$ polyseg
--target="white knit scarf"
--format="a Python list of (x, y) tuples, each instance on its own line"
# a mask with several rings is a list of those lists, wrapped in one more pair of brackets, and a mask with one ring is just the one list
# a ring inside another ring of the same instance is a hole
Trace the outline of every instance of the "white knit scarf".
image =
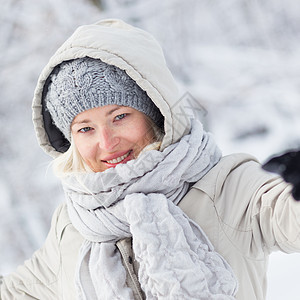
[(119, 253), (116, 249), (115, 243), (119, 240), (128, 237), (132, 237), (133, 249), (139, 268), (138, 278), (147, 299), (233, 299), (237, 289), (237, 282), (230, 267), (220, 255), (214, 251), (213, 247), (200, 227), (185, 215), (177, 205), (188, 190), (191, 184), (198, 181), (219, 161), (221, 154), (211, 136), (204, 131), (200, 122), (194, 121), (190, 135), (185, 136), (177, 143), (169, 146), (163, 152), (155, 150), (144, 152), (136, 159), (99, 173), (88, 173), (77, 176), (68, 176), (63, 182), (67, 197), (68, 209), (72, 223), (85, 239), (80, 251), (77, 272), (76, 283), (79, 299), (89, 300), (100, 299), (133, 299), (133, 292), (126, 284), (126, 273)]

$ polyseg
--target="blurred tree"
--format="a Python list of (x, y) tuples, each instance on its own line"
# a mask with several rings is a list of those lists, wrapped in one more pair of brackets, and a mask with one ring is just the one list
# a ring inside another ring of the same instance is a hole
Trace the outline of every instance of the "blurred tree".
[(101, 10), (103, 9), (103, 5), (102, 2), (104, 1), (100, 0), (87, 0), (92, 3), (96, 6)]

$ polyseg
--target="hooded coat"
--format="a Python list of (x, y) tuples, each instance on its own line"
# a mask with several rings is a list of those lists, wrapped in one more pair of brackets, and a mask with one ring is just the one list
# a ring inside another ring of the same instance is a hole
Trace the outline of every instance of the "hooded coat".
[[(269, 254), (273, 251), (280, 250), (288, 253), (300, 251), (300, 204), (293, 199), (290, 193), (291, 187), (279, 178), (263, 171), (258, 163), (253, 157), (242, 154), (236, 154), (225, 157), (198, 182), (194, 184), (180, 202), (179, 207), (204, 230), (217, 251), (225, 258), (232, 268), (239, 281), (238, 300), (266, 299), (266, 273)], [(161, 150), (178, 140), (190, 131), (190, 120), (182, 112), (185, 105), (180, 99), (175, 82), (166, 64), (161, 48), (150, 34), (118, 20), (105, 20), (94, 24), (79, 27), (69, 39), (57, 50), (41, 73), (35, 91), (33, 103), (33, 121), (39, 143), (45, 152), (55, 158), (68, 147), (68, 142), (51, 122), (43, 105), (43, 94), (47, 80), (54, 67), (64, 61), (87, 56), (101, 60), (108, 64), (114, 65), (123, 70), (144, 90), (160, 110), (165, 119), (165, 136), (161, 146)], [(33, 256), (13, 273), (1, 280), (0, 299), (58, 299), (71, 300), (76, 299), (76, 292), (74, 283), (75, 269), (79, 251), (83, 238), (71, 223), (65, 203), (58, 207), (53, 216), (50, 231), (43, 247), (35, 252)], [(118, 241), (116, 245), (121, 254), (123, 264), (127, 272), (127, 284), (133, 291), (135, 299), (143, 299), (144, 295), (139, 284), (137, 272), (139, 266), (135, 261), (130, 238)]]

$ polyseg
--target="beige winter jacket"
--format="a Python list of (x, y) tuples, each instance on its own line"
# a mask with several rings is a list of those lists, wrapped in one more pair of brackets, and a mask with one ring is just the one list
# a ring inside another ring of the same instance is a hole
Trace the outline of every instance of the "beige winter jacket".
[[(231, 265), (239, 281), (239, 291), (236, 299), (243, 300), (265, 299), (266, 285), (266, 272), (269, 253), (274, 250), (281, 250), (288, 253), (300, 250), (299, 225), (300, 204), (290, 197), (290, 188), (278, 178), (272, 178), (260, 168), (259, 164), (247, 155), (238, 154), (225, 157), (200, 181), (194, 185), (187, 195), (183, 198), (179, 205), (186, 213), (204, 229), (216, 249)], [(1, 286), (1, 299), (57, 299), (72, 300), (77, 299), (74, 284), (74, 276), (78, 252), (83, 239), (70, 222), (65, 204), (62, 204), (56, 211), (53, 217), (51, 229), (43, 248), (39, 250), (14, 273), (6, 278)], [(116, 244), (121, 253), (124, 265), (127, 271), (127, 284), (133, 289), (136, 299), (144, 299), (138, 283), (137, 268), (129, 239), (120, 241)]]
[[(266, 272), (268, 256), (271, 251), (278, 250), (289, 252), (300, 251), (300, 204), (290, 196), (290, 187), (280, 179), (261, 170), (260, 166), (252, 157), (240, 154), (225, 157), (198, 182), (190, 190), (178, 205), (203, 228), (217, 251), (230, 263), (239, 281), (239, 288), (237, 299), (242, 300), (264, 299), (266, 290)], [(112, 64), (126, 71), (149, 96), (161, 111), (165, 118), (165, 136), (161, 149), (175, 142), (190, 130), (189, 118), (197, 108), (194, 103), (181, 101), (176, 88), (176, 84), (166, 64), (160, 47), (152, 37), (143, 31), (116, 20), (107, 20), (96, 24), (80, 27), (58, 50), (41, 73), (35, 92), (33, 104), (33, 120), (39, 143), (50, 156), (57, 157), (66, 145), (66, 141), (51, 125), (42, 104), (42, 95), (47, 78), (55, 66), (65, 60), (87, 56), (100, 59), (107, 63)], [(0, 298), (4, 300), (19, 299), (63, 299), (72, 300), (76, 299), (74, 278), (79, 250), (83, 239), (70, 222), (65, 204), (61, 204), (54, 214), (50, 232), (43, 247), (39, 250), (14, 273), (3, 279), (0, 290)], [(133, 290), (136, 299), (144, 299), (138, 282), (137, 271), (138, 267), (132, 252), (130, 239), (118, 241), (117, 246), (122, 256), (124, 265), (127, 271), (127, 283)]]

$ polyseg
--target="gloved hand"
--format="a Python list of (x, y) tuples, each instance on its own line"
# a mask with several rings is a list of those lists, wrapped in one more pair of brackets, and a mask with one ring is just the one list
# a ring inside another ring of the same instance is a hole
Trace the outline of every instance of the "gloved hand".
[(276, 173), (282, 176), (285, 181), (293, 185), (292, 194), (295, 199), (299, 201), (300, 199), (300, 150), (298, 151), (292, 151), (276, 156), (272, 158), (263, 165), (263, 169), (267, 171)]

